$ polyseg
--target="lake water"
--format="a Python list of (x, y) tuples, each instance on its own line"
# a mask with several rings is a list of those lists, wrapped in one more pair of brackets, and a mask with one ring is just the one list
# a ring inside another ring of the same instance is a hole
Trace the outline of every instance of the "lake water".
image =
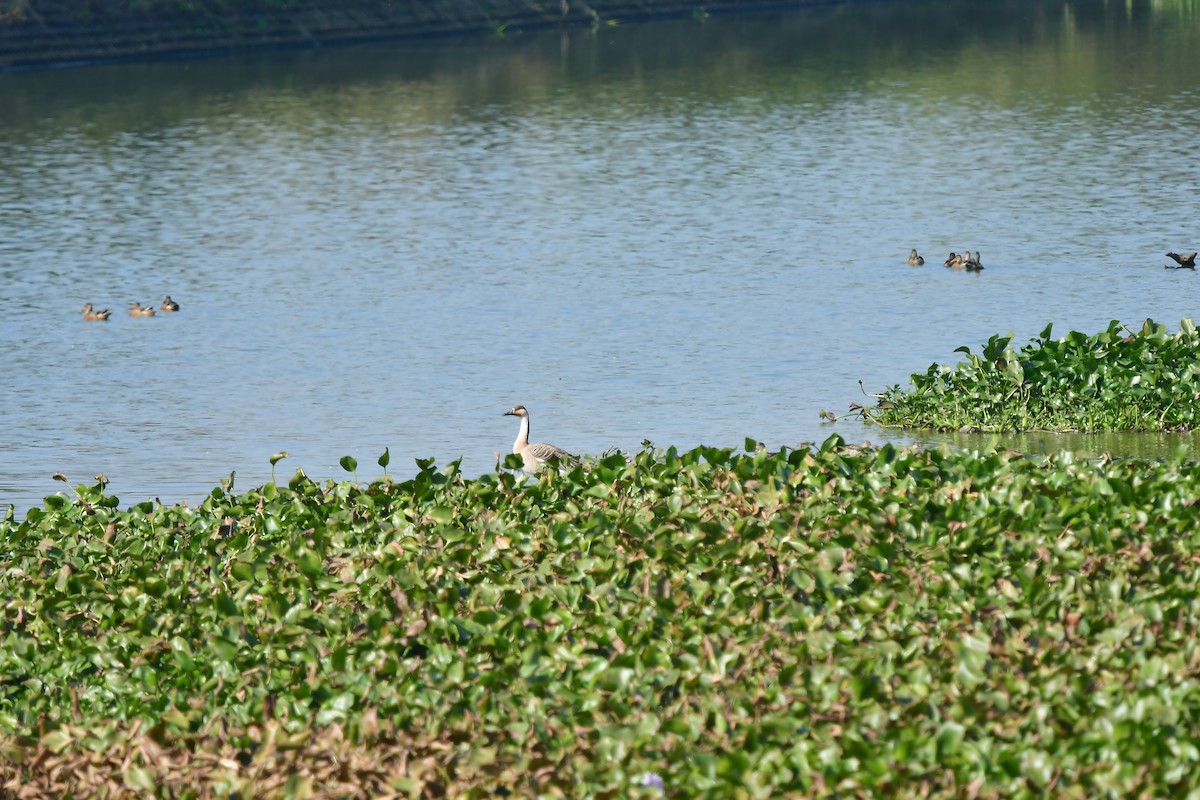
[[(748, 436), (774, 447), (827, 438), (992, 446), (997, 438), (907, 434), (819, 418), (884, 388), (1010, 330), (1019, 346), (1051, 322), (1060, 334), (1152, 319), (1172, 325), (1199, 312), (1200, 274), (1164, 270), (1166, 251), (1200, 249), (1200, 13), (1194, 3), (964, 2), (854, 4), (777, 15), (631, 24), (599, 29), (0, 75), (0, 501), (23, 511), (59, 489), (54, 470), (81, 484), (104, 472), (123, 507), (151, 498), (195, 502), (235, 470), (240, 489), (271, 479), (270, 455), (287, 450), (275, 473), (281, 481), (301, 467), (316, 480), (344, 476), (338, 459), (355, 456), (361, 481), (381, 475), (375, 459), (389, 447), (392, 476), (412, 474), (414, 458), (460, 459), (468, 476), (489, 471), (517, 434), (510, 406), (530, 407), (534, 437), (585, 454), (655, 445), (740, 447)], [(1023, 438), (1028, 449), (1091, 445), (1147, 456), (1177, 445), (1179, 437)], [(977, 275), (942, 268), (947, 252), (979, 249), (987, 270)], [(136, 320), (124, 314), (130, 301), (157, 305), (169, 293), (182, 311)], [(108, 323), (83, 323), (78, 309), (87, 302), (114, 310)], [(930, 260), (922, 269), (904, 264), (913, 246)]]

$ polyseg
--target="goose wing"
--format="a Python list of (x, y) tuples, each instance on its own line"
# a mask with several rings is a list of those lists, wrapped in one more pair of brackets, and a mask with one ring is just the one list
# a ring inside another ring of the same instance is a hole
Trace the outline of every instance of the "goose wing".
[(578, 461), (577, 457), (562, 449), (554, 445), (546, 443), (530, 443), (524, 452), (535, 459), (539, 462), (552, 461), (556, 460), (565, 464), (574, 464)]

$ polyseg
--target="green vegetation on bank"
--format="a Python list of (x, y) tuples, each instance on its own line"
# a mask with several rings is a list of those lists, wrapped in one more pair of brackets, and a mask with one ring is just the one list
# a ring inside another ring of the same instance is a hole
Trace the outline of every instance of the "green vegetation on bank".
[(1091, 336), (1074, 331), (1059, 339), (1051, 339), (1051, 326), (1018, 351), (1010, 346), (1011, 337), (992, 336), (977, 355), (966, 346), (956, 349), (968, 357), (953, 367), (934, 364), (924, 373), (912, 374), (910, 391), (895, 385), (882, 394), (878, 406), (864, 410), (864, 416), (880, 425), (941, 430), (994, 431), (1181, 431), (1194, 429), (1200, 416), (1200, 335), (1192, 321), (1185, 318), (1176, 333), (1148, 319), (1139, 330), (1130, 330), (1114, 320), (1103, 333)]
[(820, 0), (786, 0), (764, 4), (758, 0), (527, 0), (450, 0), (434, 3), (420, 0), (63, 0), (0, 0), (0, 70), (29, 68), (53, 63), (74, 65), (116, 60), (135, 60), (241, 52), (265, 48), (289, 48), (385, 41), (447, 35), (496, 35), (531, 28), (590, 26), (594, 28), (624, 20), (668, 16), (685, 17), (821, 4)]
[(847, 447), (835, 436), (814, 450), (737, 453), (706, 448), (603, 457), (584, 469), (525, 480), (505, 472), (472, 480), (424, 461), (410, 480), (317, 484), (302, 475), (240, 494), (219, 487), (197, 508), (142, 503), (126, 510), (97, 483), (0, 524), (0, 732), (0, 785), (29, 797), (96, 796), (122, 789), (176, 796), (451, 796), (638, 797), (665, 793), (680, 797), (1043, 797), (1183, 796), (1200, 792), (1200, 576), (1194, 503), (1200, 495), (1200, 467), (1190, 461), (1081, 463), (1068, 454), (1037, 461), (1013, 455)]
[[(523, 30), (552, 27), (597, 29), (611, 24), (666, 17), (706, 20), (724, 15), (830, 6), (827, 0), (513, 0), (427, 2), (423, 0), (50, 0), (0, 0), (0, 71), (117, 61), (144, 60), (398, 40), (447, 35), (500, 36)], [(862, 25), (845, 29), (826, 9), (798, 26), (793, 19), (737, 59), (736, 71), (753, 70), (758, 63), (775, 64), (774, 50), (802, 48), (806, 36), (846, 38), (845, 54), (871, 71), (886, 63), (899, 25), (922, 29), (930, 40), (943, 39), (952, 53), (961, 49), (964, 58), (976, 58), (978, 46), (992, 48), (1010, 36), (1012, 17), (1020, 18), (1020, 30), (1037, 31), (1037, 36), (1020, 40), (1033, 50), (1012, 76), (1017, 83), (1026, 69), (1039, 81), (1051, 70), (1057, 86), (1113, 72), (1113, 65), (1084, 58), (1065, 62), (1043, 48), (1063, 35), (1078, 44), (1120, 37), (1120, 43), (1108, 45), (1137, 52), (1143, 36), (1153, 30), (1154, 47), (1168, 49), (1192, 47), (1200, 0), (1134, 0), (1121, 4), (1071, 0), (1062, 5), (1031, 2), (997, 4), (958, 0), (948, 3), (874, 3), (870, 12), (854, 11)], [(1190, 90), (1186, 69), (1171, 70), (1154, 60), (1135, 59), (1120, 70), (1120, 79), (1148, 81), (1165, 94)], [(953, 84), (963, 79), (956, 71), (925, 64), (923, 79)], [(713, 58), (703, 26), (697, 26), (692, 59)], [(1004, 81), (992, 89), (1003, 104), (1012, 102)], [(819, 71), (796, 77), (827, 89)], [(971, 37), (960, 36), (964, 23), (972, 30)], [(737, 87), (723, 76), (719, 83)]]
[(79, 20), (111, 18), (132, 15), (139, 15), (147, 17), (158, 15), (193, 14), (209, 15), (251, 10), (286, 10), (302, 4), (303, 0), (60, 0), (50, 3), (45, 0), (0, 0), (0, 13), (3, 19), (19, 22), (40, 15), (49, 8), (69, 14)]
[[(54, 3), (43, 0), (0, 0), (0, 22), (22, 22), (49, 14), (64, 15), (81, 22), (100, 22), (131, 17), (168, 19), (181, 16), (207, 18), (234, 17), (244, 14), (268, 13), (310, 8), (322, 4), (309, 0), (58, 0)], [(448, 19), (483, 15), (489, 10), (486, 4), (450, 1), (435, 5), (421, 0), (393, 0), (399, 10), (422, 17), (444, 17)], [(541, 12), (553, 9), (561, 17), (561, 3), (544, 0), (528, 0), (525, 4), (529, 9)], [(343, 5), (369, 7), (367, 0), (350, 0), (350, 3), (326, 4), (332, 12)], [(497, 7), (504, 7), (501, 1)]]
[[(131, 14), (150, 15), (192, 14), (213, 15), (266, 10), (286, 10), (309, 4), (312, 0), (55, 0), (0, 0), (0, 19), (19, 21), (45, 12), (49, 9), (64, 11), (80, 18), (121, 16)], [(778, 0), (772, 3), (750, 0), (719, 0), (707, 3), (688, 0), (593, 0), (568, 2), (566, 13), (561, 0), (525, 0), (528, 7), (548, 11), (553, 10), (560, 16), (569, 12), (571, 6), (600, 9), (615, 7), (652, 13), (656, 10), (674, 14), (682, 8), (733, 7), (761, 8), (766, 5), (804, 5), (803, 0)], [(459, 2), (428, 3), (423, 0), (396, 0), (401, 5), (416, 8), (424, 5), (430, 12), (451, 16), (485, 11), (490, 4)], [(1199, 0), (1138, 0), (1128, 5), (1159, 10), (1165, 9), (1194, 14), (1200, 9)]]
[(318, 0), (55, 0), (0, 0), (0, 23), (21, 23), (51, 15), (64, 15), (79, 22), (102, 22), (133, 17), (167, 19), (182, 17), (217, 19), (259, 14), (324, 9), (332, 14), (347, 8), (358, 12), (384, 6), (390, 6), (395, 14), (415, 20), (468, 23), (491, 18), (501, 21), (514, 13), (518, 19), (599, 19), (608, 12), (639, 16), (661, 14), (676, 15), (705, 8), (758, 10), (766, 5), (785, 6), (804, 6), (807, 0), (780, 0), (766, 4), (752, 0), (712, 0), (706, 3), (695, 0), (596, 0), (563, 2), (559, 0), (492, 0), (482, 3), (471, 0), (445, 0), (437, 4), (424, 0), (390, 0), (378, 3), (373, 0), (344, 0), (328, 3)]

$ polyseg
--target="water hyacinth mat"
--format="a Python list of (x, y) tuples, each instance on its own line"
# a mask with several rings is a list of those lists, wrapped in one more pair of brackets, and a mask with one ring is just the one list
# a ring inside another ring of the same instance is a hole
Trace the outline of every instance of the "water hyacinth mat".
[(977, 355), (967, 345), (956, 349), (966, 358), (952, 367), (933, 363), (925, 373), (912, 374), (910, 390), (895, 385), (880, 395), (878, 406), (861, 410), (866, 418), (883, 426), (957, 431), (1185, 431), (1195, 429), (1200, 418), (1200, 335), (1191, 320), (1184, 319), (1175, 333), (1149, 319), (1135, 331), (1114, 320), (1104, 332), (1091, 336), (1075, 331), (1057, 339), (1051, 338), (1051, 325), (1020, 350), (1011, 347), (1011, 336), (992, 336)]
[(0, 658), (0, 784), (12, 796), (377, 797), (1180, 797), (1200, 792), (1196, 513), (1200, 468), (1182, 455), (1161, 461), (1085, 461), (1066, 453), (1036, 460), (1015, 454), (847, 446), (835, 435), (821, 445), (780, 452), (670, 449), (596, 458), (570, 472), (524, 477), (505, 471), (473, 479), (423, 460), (411, 479), (317, 484), (303, 475), (243, 492), (218, 487), (198, 508), (142, 503), (125, 510), (96, 483), (0, 525), (0, 591), (4, 635)]

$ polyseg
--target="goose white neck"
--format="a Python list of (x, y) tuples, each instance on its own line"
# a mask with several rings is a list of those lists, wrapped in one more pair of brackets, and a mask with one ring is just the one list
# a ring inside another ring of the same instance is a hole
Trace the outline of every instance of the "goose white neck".
[(520, 416), (520, 425), (518, 434), (514, 443), (513, 450), (514, 453), (520, 453), (523, 448), (528, 445), (529, 440), (530, 426), (528, 414)]

